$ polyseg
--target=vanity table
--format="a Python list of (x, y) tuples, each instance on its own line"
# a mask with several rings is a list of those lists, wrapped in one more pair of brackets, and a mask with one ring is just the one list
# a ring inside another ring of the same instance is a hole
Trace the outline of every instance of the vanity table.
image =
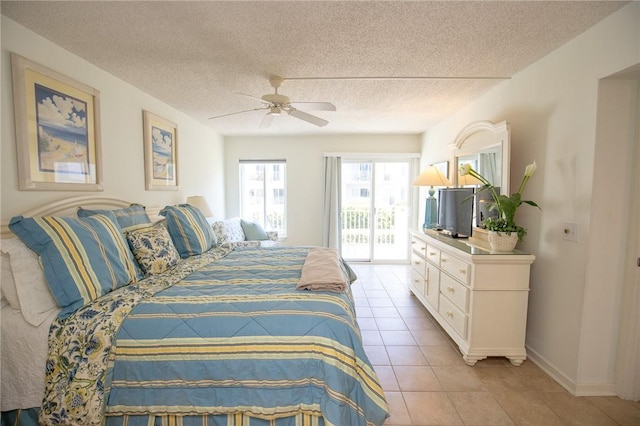
[(412, 273), (410, 289), (458, 346), (466, 364), (473, 366), (478, 361), (490, 356), (506, 356), (513, 365), (519, 366), (526, 358), (525, 341), (530, 267), (536, 256), (516, 250), (508, 253), (492, 253), (486, 241), (474, 238), (464, 239), (455, 239), (431, 230), (410, 232)]

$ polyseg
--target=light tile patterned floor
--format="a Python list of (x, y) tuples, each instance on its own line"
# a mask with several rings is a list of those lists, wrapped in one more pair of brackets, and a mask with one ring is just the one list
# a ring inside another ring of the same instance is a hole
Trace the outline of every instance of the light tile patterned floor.
[(588, 425), (596, 426), (615, 425), (640, 426), (640, 402), (625, 401), (615, 397), (574, 397), (530, 361), (525, 361), (521, 367), (512, 366), (506, 358), (491, 358), (478, 362), (474, 367), (466, 366), (455, 345), (440, 328), (422, 305), (408, 290), (410, 275), (409, 266), (351, 264), (359, 278), (353, 287), (358, 318), (366, 351), (382, 383), (392, 416), (385, 422), (385, 426), (434, 425)]

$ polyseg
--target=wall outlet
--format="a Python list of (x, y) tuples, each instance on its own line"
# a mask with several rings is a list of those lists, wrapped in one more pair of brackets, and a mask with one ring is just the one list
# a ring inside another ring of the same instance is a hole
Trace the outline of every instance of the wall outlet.
[(577, 230), (577, 225), (578, 224), (574, 223), (565, 222), (561, 224), (562, 228), (562, 237), (564, 240), (576, 242), (578, 241)]

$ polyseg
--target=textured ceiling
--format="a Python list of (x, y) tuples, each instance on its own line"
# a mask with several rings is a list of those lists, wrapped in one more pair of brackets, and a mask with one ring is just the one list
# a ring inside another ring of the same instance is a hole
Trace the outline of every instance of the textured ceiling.
[[(226, 135), (316, 133), (420, 133), (483, 93), (581, 33), (629, 2), (601, 1), (438, 1), (434, 2), (244, 1), (144, 1), (69, 2), (1, 1), (2, 14), (116, 76)], [(327, 101), (336, 105), (337, 111), (307, 111), (330, 121), (321, 129), (290, 116), (279, 116), (269, 129), (258, 129), (265, 111), (254, 111), (213, 120), (208, 117), (261, 107), (261, 103), (242, 93), (257, 97), (273, 92), (268, 80), (273, 74), (286, 78), (279, 92), (296, 101)]]

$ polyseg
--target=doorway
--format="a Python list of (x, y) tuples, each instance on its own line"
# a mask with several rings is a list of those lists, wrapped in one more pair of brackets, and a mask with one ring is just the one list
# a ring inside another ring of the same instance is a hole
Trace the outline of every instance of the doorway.
[(341, 170), (341, 209), (340, 213), (342, 257), (346, 260), (360, 262), (406, 263), (408, 259), (408, 238), (410, 219), (410, 183), (411, 163), (410, 159), (393, 161), (372, 159), (343, 159)]

